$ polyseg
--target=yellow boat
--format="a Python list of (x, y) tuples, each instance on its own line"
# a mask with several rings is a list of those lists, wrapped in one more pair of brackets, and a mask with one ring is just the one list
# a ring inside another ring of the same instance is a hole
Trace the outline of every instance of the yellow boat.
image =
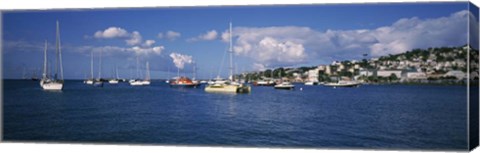
[(212, 92), (229, 93), (248, 93), (251, 91), (251, 87), (246, 85), (241, 84), (237, 84), (219, 83), (214, 83), (216, 84), (208, 85), (205, 89), (205, 91), (208, 92)]
[(233, 61), (232, 36), (232, 25), (230, 22), (229, 26), (230, 38), (230, 46), (229, 50), (230, 56), (230, 76), (231, 76), (230, 80), (226, 81), (225, 81), (218, 79), (212, 84), (209, 84), (209, 85), (205, 87), (205, 91), (208, 92), (230, 93), (247, 93), (251, 92), (251, 87), (247, 85), (236, 82), (235, 81), (233, 73)]

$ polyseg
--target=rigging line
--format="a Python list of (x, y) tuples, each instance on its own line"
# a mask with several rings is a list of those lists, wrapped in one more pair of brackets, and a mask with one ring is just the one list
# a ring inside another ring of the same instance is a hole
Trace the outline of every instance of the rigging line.
[[(219, 77), (221, 73), (224, 63), (225, 58), (227, 51), (225, 51), (223, 57), (222, 56), (222, 61), (218, 71), (217, 77)], [(226, 48), (225, 46), (225, 50), (228, 50)]]

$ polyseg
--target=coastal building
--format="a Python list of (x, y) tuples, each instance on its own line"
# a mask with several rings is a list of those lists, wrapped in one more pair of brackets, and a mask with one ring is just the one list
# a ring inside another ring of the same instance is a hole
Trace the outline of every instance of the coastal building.
[(458, 70), (452, 70), (450, 71), (449, 71), (443, 75), (444, 77), (453, 76), (457, 78), (459, 80), (466, 78), (466, 73), (463, 72)]
[(316, 68), (320, 71), (325, 71), (326, 70), (326, 66), (324, 65), (320, 65)]
[(444, 67), (448, 68), (452, 67), (452, 63), (448, 61), (446, 63), (445, 61)]
[(345, 66), (344, 65), (340, 63), (339, 67), (337, 69), (338, 72), (340, 72), (345, 69)]
[(458, 67), (465, 67), (466, 65), (466, 60), (464, 59), (456, 59), (452, 62), (453, 64), (454, 65)]
[(418, 80), (427, 79), (427, 76), (425, 72), (407, 72), (406, 75), (407, 79), (412, 80)]
[(293, 79), (294, 82), (303, 82), (302, 75), (296, 72), (295, 72), (292, 74), (294, 78)]
[(337, 61), (333, 61), (331, 65), (336, 65), (337, 66), (341, 65), (341, 62)]
[(479, 75), (478, 71), (474, 71), (470, 73), (470, 79), (478, 80), (479, 76)]
[(355, 64), (354, 67), (354, 69), (360, 69), (360, 64)]
[(355, 73), (355, 69), (353, 67), (347, 70), (353, 74)]
[(313, 69), (308, 71), (307, 74), (307, 81), (314, 82), (318, 82), (319, 71), (318, 68), (317, 69)]
[(325, 68), (325, 74), (330, 75), (332, 74), (331, 70), (331, 66), (329, 65), (328, 64)]
[(382, 77), (389, 77), (393, 74), (397, 76), (398, 77), (400, 77), (402, 73), (402, 70), (380, 70), (378, 71), (377, 72), (377, 76)]
[(370, 70), (360, 70), (359, 75), (362, 76), (376, 76), (376, 71)]

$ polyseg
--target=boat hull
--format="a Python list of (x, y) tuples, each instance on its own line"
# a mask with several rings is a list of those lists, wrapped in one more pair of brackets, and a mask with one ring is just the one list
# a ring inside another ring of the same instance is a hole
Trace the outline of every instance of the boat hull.
[(210, 85), (206, 87), (205, 86), (205, 91), (208, 92), (228, 93), (249, 93), (251, 91), (251, 87), (249, 86), (230, 85)]
[(274, 82), (269, 82), (264, 81), (260, 82), (254, 82), (253, 85), (256, 86), (274, 86), (277, 84)]
[(63, 88), (63, 83), (57, 82), (47, 82), (43, 83), (42, 81), (41, 86), (44, 90), (62, 90)]
[(86, 80), (85, 83), (91, 85), (93, 84), (93, 80)]
[(117, 80), (109, 80), (109, 84), (118, 84), (119, 81)]
[(294, 89), (294, 86), (274, 86), (275, 89), (281, 89), (286, 90), (290, 90)]
[(357, 87), (361, 84), (324, 84), (324, 86), (331, 87), (335, 87), (333, 88), (340, 87)]
[(139, 81), (133, 81), (135, 82), (130, 82), (130, 85), (133, 86), (143, 86), (144, 85), (143, 82)]
[(195, 88), (199, 85), (197, 84), (170, 84), (170, 87), (177, 88)]
[(95, 83), (94, 81), (93, 86), (98, 87), (103, 87), (104, 83), (100, 81), (96, 82)]
[(142, 81), (141, 83), (144, 85), (150, 85), (151, 82), (149, 81)]
[(305, 85), (310, 85), (308, 86), (317, 85), (319, 84), (316, 82), (306, 82)]

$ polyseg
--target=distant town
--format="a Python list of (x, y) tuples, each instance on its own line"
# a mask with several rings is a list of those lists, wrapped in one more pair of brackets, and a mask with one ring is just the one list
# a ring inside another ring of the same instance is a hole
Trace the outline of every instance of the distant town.
[[(286, 80), (293, 82), (335, 82), (341, 80), (356, 80), (365, 83), (429, 83), (452, 84), (465, 84), (468, 75), (471, 80), (478, 80), (479, 76), (479, 65), (478, 61), (479, 57), (478, 50), (475, 50), (466, 45), (459, 47), (448, 47), (421, 49), (415, 49), (400, 54), (383, 56), (376, 58), (368, 58), (368, 54), (364, 54), (365, 59), (359, 60), (334, 61), (328, 65), (321, 65), (309, 67), (268, 69), (263, 71), (250, 72), (241, 74), (236, 76), (246, 81), (279, 79)], [(470, 50), (470, 73), (467, 74), (468, 63), (467, 60), (468, 50)]]

